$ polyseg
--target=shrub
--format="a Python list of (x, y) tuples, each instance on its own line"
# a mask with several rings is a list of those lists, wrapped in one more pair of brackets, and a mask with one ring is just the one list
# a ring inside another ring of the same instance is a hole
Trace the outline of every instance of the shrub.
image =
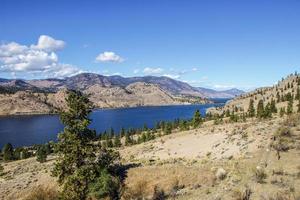
[(275, 134), (276, 137), (290, 137), (292, 134), (291, 130), (287, 127), (283, 127), (279, 128)]
[(45, 147), (46, 146), (40, 146), (37, 151), (36, 154), (36, 160), (41, 163), (42, 163), (46, 162), (47, 156), (47, 151)]
[(251, 189), (247, 186), (244, 189), (240, 190), (238, 190), (234, 191), (233, 199), (234, 198), (236, 200), (250, 200), (250, 197), (252, 193)]
[(102, 170), (100, 176), (93, 182), (89, 185), (89, 196), (93, 198), (100, 199), (106, 198), (109, 197), (112, 199), (118, 199), (119, 190), (120, 186), (120, 181), (109, 174), (107, 170)]
[(3, 155), (3, 159), (6, 161), (8, 161), (13, 160), (14, 156), (14, 150), (12, 144), (8, 143), (6, 144), (5, 144), (2, 150)]
[(267, 177), (267, 175), (264, 169), (265, 168), (263, 168), (259, 166), (257, 166), (255, 170), (255, 178), (258, 183), (264, 183), (264, 182)]
[(215, 175), (217, 179), (222, 180), (226, 178), (227, 173), (223, 168), (219, 168), (216, 173)]

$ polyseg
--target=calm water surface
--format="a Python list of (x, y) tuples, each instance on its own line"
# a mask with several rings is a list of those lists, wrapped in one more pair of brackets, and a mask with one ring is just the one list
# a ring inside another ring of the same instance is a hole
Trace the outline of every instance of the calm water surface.
[[(109, 109), (94, 110), (91, 114), (92, 123), (90, 127), (97, 131), (97, 133), (110, 129), (112, 127), (117, 133), (123, 126), (125, 129), (132, 128), (141, 128), (145, 123), (150, 128), (154, 126), (157, 121), (164, 120), (170, 121), (177, 118), (184, 119), (190, 119), (197, 108), (200, 110), (202, 115), (205, 115), (206, 108), (222, 104), (218, 104), (192, 105), (166, 106), (143, 107), (131, 108)], [(26, 146), (34, 144), (41, 144), (52, 140), (55, 141), (59, 132), (63, 130), (63, 126), (60, 122), (58, 115), (31, 115), (27, 116), (20, 116), (0, 117), (0, 149), (6, 143), (11, 142), (14, 147), (21, 146)]]

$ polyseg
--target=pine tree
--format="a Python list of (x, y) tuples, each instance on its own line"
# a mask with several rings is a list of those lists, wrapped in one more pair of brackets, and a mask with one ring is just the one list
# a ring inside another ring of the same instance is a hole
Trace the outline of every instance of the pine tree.
[(272, 98), (270, 107), (271, 113), (277, 113), (276, 103), (275, 100), (274, 101)]
[(127, 146), (132, 144), (133, 142), (131, 137), (128, 131), (125, 135), (125, 145)]
[(196, 111), (194, 114), (193, 120), (192, 121), (194, 129), (195, 128), (199, 127), (199, 125), (200, 125), (202, 121), (200, 112), (201, 111), (197, 110)]
[(123, 144), (121, 144), (120, 136), (118, 135), (116, 135), (114, 139), (114, 145), (115, 147), (119, 147)]
[(293, 101), (291, 98), (288, 103), (287, 110), (287, 114), (289, 115), (293, 113)]
[(81, 92), (73, 91), (69, 91), (66, 101), (68, 106), (68, 110), (61, 113), (60, 118), (65, 127), (63, 132), (58, 135), (58, 142), (56, 145), (56, 152), (59, 155), (52, 174), (58, 177), (58, 182), (64, 185), (62, 193), (64, 200), (81, 200), (87, 197), (89, 183), (93, 177), (94, 167), (93, 163), (95, 158), (94, 148), (90, 141), (94, 136), (94, 132), (88, 128), (91, 122), (88, 115), (91, 113), (92, 105), (86, 96), (84, 96)]
[(278, 104), (281, 100), (281, 98), (279, 93), (278, 91), (276, 95), (277, 101)]
[(110, 136), (109, 134), (110, 139), (113, 139), (115, 135), (114, 129), (111, 127), (110, 130)]
[(298, 86), (295, 98), (296, 100), (300, 100), (300, 88)]
[(124, 137), (125, 135), (125, 130), (122, 126), (120, 133), (120, 137)]
[(36, 158), (38, 162), (42, 163), (46, 162), (47, 156), (47, 151), (45, 146), (43, 145), (39, 147), (36, 153)]
[(271, 118), (272, 116), (272, 110), (270, 102), (269, 104), (268, 102), (264, 110), (264, 114), (263, 117), (266, 118)]
[(257, 107), (257, 117), (259, 118), (263, 118), (264, 116), (264, 105), (263, 100), (259, 100)]
[(5, 161), (9, 161), (13, 160), (14, 156), (14, 150), (12, 144), (8, 143), (6, 144), (5, 144), (2, 150), (3, 156), (3, 160)]
[(4, 170), (4, 168), (1, 164), (0, 162), (0, 178), (3, 174)]
[(167, 123), (164, 128), (164, 133), (167, 135), (172, 133), (172, 127), (171, 123)]
[(249, 105), (248, 112), (249, 117), (254, 117), (255, 116), (254, 101), (253, 99), (250, 99)]

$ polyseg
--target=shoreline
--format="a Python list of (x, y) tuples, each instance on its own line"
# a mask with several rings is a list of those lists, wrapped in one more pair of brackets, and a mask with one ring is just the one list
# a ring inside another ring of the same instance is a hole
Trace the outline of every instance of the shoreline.
[[(135, 106), (117, 107), (101, 107), (93, 108), (92, 111), (103, 110), (122, 109), (135, 108), (152, 107), (159, 107), (176, 106), (182, 106), (199, 105), (217, 104), (226, 104), (224, 103), (219, 103), (210, 102), (206, 103), (194, 103), (196, 104), (190, 103), (175, 104), (157, 105), (143, 105)], [(10, 117), (22, 116), (39, 115), (57, 115), (60, 113), (58, 112), (52, 113), (48, 112), (50, 113), (44, 112), (46, 113), (30, 112), (25, 112), (23, 113), (5, 114), (0, 114), (0, 120), (1, 118)]]

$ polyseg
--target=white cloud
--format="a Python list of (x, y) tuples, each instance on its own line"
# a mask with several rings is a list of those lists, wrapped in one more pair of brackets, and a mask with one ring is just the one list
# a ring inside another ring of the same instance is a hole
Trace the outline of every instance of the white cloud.
[(48, 36), (42, 35), (40, 37), (37, 45), (32, 45), (28, 46), (19, 44), (15, 42), (12, 42), (5, 44), (0, 45), (0, 72), (8, 72), (14, 74), (21, 72), (24, 73), (38, 73), (42, 74), (47, 77), (61, 77), (70, 76), (82, 71), (78, 68), (69, 64), (62, 64), (58, 62), (58, 57), (54, 50), (62, 49), (66, 43), (60, 40), (56, 40)]
[(180, 77), (180, 75), (176, 74), (178, 75), (174, 74), (165, 74), (162, 76), (168, 77), (174, 79), (179, 79)]
[(120, 63), (124, 61), (124, 59), (120, 56), (113, 52), (107, 51), (105, 52), (104, 52), (100, 54), (96, 57), (96, 61), (101, 62), (113, 62)]
[(155, 68), (147, 67), (145, 69), (144, 67), (143, 73), (149, 75), (154, 74), (158, 75), (156, 74), (161, 74), (164, 70), (163, 69), (158, 67), (159, 68)]
[(196, 67), (192, 68), (192, 71), (198, 71), (198, 69), (199, 68)]
[(65, 42), (61, 40), (57, 40), (49, 36), (45, 35), (41, 35), (38, 40), (38, 44), (36, 45), (31, 45), (31, 48), (36, 49), (37, 49), (49, 52), (59, 50), (64, 48), (65, 46)]

